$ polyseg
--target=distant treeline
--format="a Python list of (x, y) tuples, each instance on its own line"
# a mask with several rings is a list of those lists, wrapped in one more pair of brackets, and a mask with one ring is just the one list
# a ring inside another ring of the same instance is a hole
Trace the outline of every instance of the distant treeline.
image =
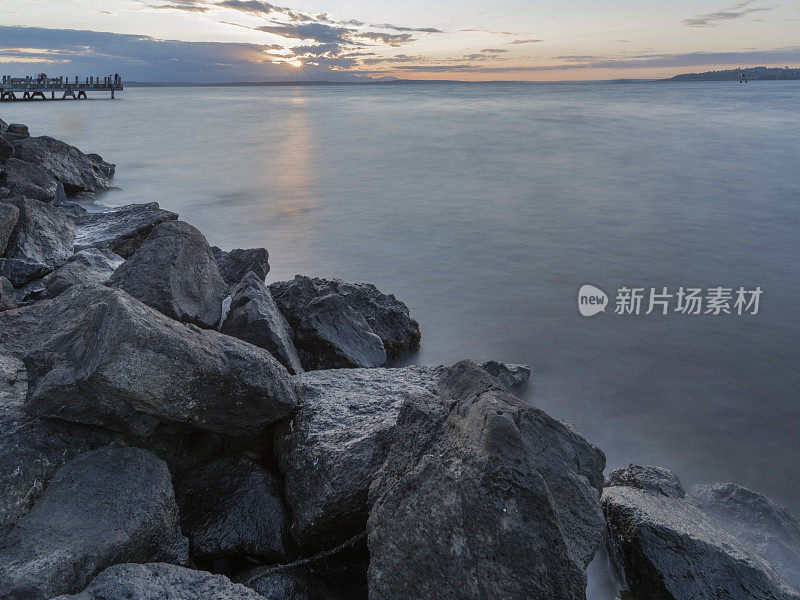
[(800, 80), (800, 68), (794, 68), (754, 67), (752, 68), (734, 69), (699, 73), (681, 74), (665, 80), (668, 81), (726, 81), (739, 80), (744, 72), (749, 80)]

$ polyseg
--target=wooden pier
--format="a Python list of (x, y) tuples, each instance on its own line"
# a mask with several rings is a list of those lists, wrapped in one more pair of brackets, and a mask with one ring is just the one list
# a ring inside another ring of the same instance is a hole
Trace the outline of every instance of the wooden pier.
[(118, 75), (98, 76), (91, 76), (81, 79), (77, 76), (73, 77), (63, 77), (50, 78), (42, 74), (38, 76), (30, 76), (22, 78), (14, 78), (10, 76), (3, 76), (0, 85), (0, 101), (9, 101), (87, 99), (87, 92), (110, 92), (111, 99), (115, 99), (115, 92), (123, 90), (122, 78)]

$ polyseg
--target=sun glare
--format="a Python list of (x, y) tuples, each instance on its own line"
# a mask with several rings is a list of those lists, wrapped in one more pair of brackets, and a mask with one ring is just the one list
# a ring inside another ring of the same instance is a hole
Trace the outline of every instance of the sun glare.
[(298, 68), (302, 67), (303, 64), (301, 60), (297, 59), (290, 61), (288, 61), (288, 64), (292, 65), (293, 67)]

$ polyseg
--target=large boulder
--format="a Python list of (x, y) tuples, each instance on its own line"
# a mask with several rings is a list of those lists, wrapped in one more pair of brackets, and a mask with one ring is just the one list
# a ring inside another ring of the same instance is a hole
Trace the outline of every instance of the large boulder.
[(278, 309), (268, 289), (264, 284), (261, 277), (250, 271), (244, 276), (231, 293), (231, 303), (227, 314), (221, 327), (221, 332), (244, 340), (267, 350), (285, 366), (289, 372), (295, 374), (304, 372), (293, 343), (291, 330), (286, 320)]
[(76, 228), (75, 249), (77, 251), (91, 247), (106, 248), (125, 258), (131, 257), (155, 226), (166, 221), (177, 219), (178, 214), (160, 209), (158, 203), (153, 203), (128, 205), (104, 212), (90, 212), (75, 217)]
[(733, 483), (719, 483), (694, 486), (691, 493), (691, 500), (718, 524), (735, 537), (747, 548), (770, 563), (786, 581), (796, 589), (800, 591), (800, 527), (797, 521), (786, 508), (764, 495)]
[(310, 551), (329, 548), (343, 542), (364, 529), (369, 511), (367, 499), (370, 484), (387, 456), (392, 441), (399, 411), (406, 397), (431, 393), (436, 389), (442, 368), (412, 366), (400, 369), (352, 369), (311, 371), (295, 378), (300, 388), (301, 408), (290, 421), (279, 425), (274, 435), (274, 449), (285, 484), (285, 496), (292, 513), (292, 535), (302, 549)]
[(38, 303), (25, 309), (0, 313), (0, 343), (23, 360), (30, 376), (25, 408), (28, 414), (102, 426), (109, 429), (147, 436), (162, 422), (176, 423), (225, 435), (238, 436), (259, 435), (265, 426), (288, 416), (296, 406), (295, 388), (287, 372), (269, 353), (235, 338), (175, 322), (137, 301), (122, 291), (89, 284), (73, 286), (53, 300)]
[(46, 202), (50, 202), (56, 198), (59, 190), (58, 181), (37, 165), (30, 162), (14, 157), (6, 160), (2, 179), (3, 185), (9, 189), (12, 194)]
[(270, 285), (270, 290), (278, 306), (292, 327), (297, 327), (307, 314), (311, 303), (314, 299), (334, 294), (342, 297), (348, 305), (363, 316), (373, 333), (381, 338), (388, 360), (392, 360), (418, 349), (421, 335), (418, 323), (411, 317), (408, 307), (393, 295), (380, 292), (374, 285), (365, 283), (348, 283), (337, 279), (329, 280), (298, 275), (292, 281), (276, 282)]
[(527, 382), (531, 373), (531, 367), (527, 365), (515, 364), (507, 364), (492, 360), (480, 362), (479, 366), (487, 372), (497, 381), (506, 388), (510, 390), (523, 387)]
[(233, 583), (225, 576), (163, 563), (150, 563), (146, 564), (119, 564), (108, 568), (95, 578), (83, 592), (73, 595), (58, 596), (52, 600), (230, 600), (263, 600), (263, 597), (251, 589), (239, 584)]
[(54, 475), (44, 493), (28, 514), (0, 536), (0, 585), (5, 598), (33, 600), (51, 598), (55, 595), (80, 591), (104, 568), (119, 562), (144, 562), (148, 561), (185, 562), (187, 558), (187, 542), (180, 532), (178, 513), (169, 472), (165, 463), (147, 451), (133, 448), (104, 448), (83, 454), (65, 464)]
[(20, 288), (31, 282), (43, 277), (53, 270), (53, 266), (36, 261), (17, 258), (0, 258), (0, 276), (7, 278), (15, 288)]
[(16, 141), (30, 137), (29, 129), (27, 125), (16, 123), (10, 123), (5, 129), (3, 133), (4, 137), (9, 140)]
[(204, 327), (216, 327), (220, 322), (222, 302), (227, 296), (227, 286), (220, 276), (217, 265), (205, 237), (193, 226), (181, 221), (169, 221), (156, 226), (134, 255), (118, 268), (108, 282), (110, 286), (121, 289), (151, 307), (172, 318)]
[(276, 477), (265, 469), (248, 459), (231, 457), (218, 459), (185, 473), (176, 483), (176, 496), (180, 509), (183, 532), (189, 537), (192, 558), (203, 560), (225, 558), (256, 557), (265, 562), (278, 562), (287, 556), (288, 524), (281, 498), (281, 487)]
[(236, 286), (248, 272), (254, 272), (263, 283), (270, 269), (268, 252), (265, 248), (242, 249), (235, 249), (228, 251), (224, 251), (214, 245), (211, 248), (219, 269), (220, 274), (228, 286)]
[(369, 599), (376, 600), (391, 598), (440, 599), (586, 599), (586, 568), (603, 539), (605, 527), (599, 501), (605, 456), (568, 426), (512, 396), (476, 364), (464, 360), (446, 371), (438, 394), (409, 399), (401, 411), (393, 445), (385, 464), (370, 488), (371, 509), (367, 529), (370, 556), (369, 575)]
[(71, 218), (60, 208), (40, 201), (27, 198), (16, 198), (8, 201), (19, 209), (19, 218), (8, 242), (5, 254), (6, 258), (17, 258), (53, 266), (61, 266), (73, 253), (73, 243), (75, 236), (75, 225)]
[(124, 261), (121, 257), (106, 249), (90, 248), (76, 253), (61, 267), (44, 277), (42, 281), (45, 289), (46, 297), (53, 298), (72, 286), (84, 283), (104, 284)]
[(614, 563), (628, 585), (630, 599), (638, 600), (796, 600), (800, 598), (763, 559), (757, 556), (686, 498), (682, 488), (674, 485), (674, 477), (664, 477), (664, 472), (634, 467), (631, 474), (618, 473), (610, 482), (618, 484), (604, 489), (602, 497), (603, 510), (608, 524), (610, 552)]
[(19, 209), (12, 204), (4, 203), (0, 202), (0, 256), (4, 255), (7, 245), (19, 217)]
[(16, 142), (14, 156), (37, 166), (54, 179), (62, 183), (67, 194), (71, 195), (83, 191), (98, 191), (108, 189), (115, 170), (115, 166), (102, 160), (98, 155), (86, 155), (78, 149), (66, 143), (47, 136), (31, 137)]
[(11, 283), (7, 278), (0, 276), (0, 311), (8, 310), (17, 307), (17, 303), (14, 294), (14, 289)]

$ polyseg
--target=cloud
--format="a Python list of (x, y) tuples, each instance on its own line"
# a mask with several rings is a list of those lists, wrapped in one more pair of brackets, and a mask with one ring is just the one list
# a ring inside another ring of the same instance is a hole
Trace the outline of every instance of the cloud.
[(407, 32), (434, 33), (444, 33), (444, 31), (440, 29), (431, 27), (427, 27), (419, 28), (399, 26), (386, 23), (382, 24), (375, 24), (370, 26), (376, 28), (394, 30), (392, 31)]
[(685, 19), (681, 22), (685, 25), (692, 27), (713, 27), (722, 22), (738, 19), (753, 13), (773, 10), (770, 8), (753, 6), (758, 0), (741, 0), (729, 8), (723, 10)]
[(300, 24), (278, 24), (253, 27), (252, 29), (280, 36), (288, 39), (311, 40), (321, 43), (332, 43), (345, 44), (351, 31), (346, 28), (333, 26), (322, 23), (304, 23)]
[(539, 39), (519, 39), (508, 42), (507, 41), (507, 45), (517, 45), (537, 43), (543, 42), (545, 40)]
[[(187, 12), (206, 13), (211, 7), (197, 5), (185, 4), (165, 4), (151, 7), (157, 10), (177, 10)], [(105, 10), (100, 12), (106, 12)]]
[(377, 32), (358, 32), (351, 34), (351, 37), (356, 38), (368, 39), (392, 46), (399, 46), (414, 41), (415, 38), (410, 34), (392, 34)]

